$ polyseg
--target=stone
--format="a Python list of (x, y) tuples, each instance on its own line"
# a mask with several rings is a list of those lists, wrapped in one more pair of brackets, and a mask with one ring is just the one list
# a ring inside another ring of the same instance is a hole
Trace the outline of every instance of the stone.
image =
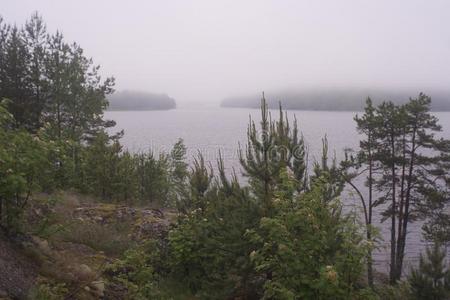
[(103, 217), (99, 216), (95, 216), (94, 219), (96, 222), (102, 223), (104, 221)]
[(101, 280), (97, 280), (99, 281), (95, 281), (91, 282), (90, 287), (92, 288), (92, 292), (95, 296), (100, 297), (104, 297), (105, 287), (105, 282)]
[(93, 278), (95, 275), (91, 268), (85, 264), (80, 264), (82, 265), (79, 265), (74, 268), (77, 276), (79, 278), (82, 280), (86, 280), (90, 278)]
[(52, 256), (52, 251), (49, 245), (48, 241), (35, 236), (33, 236), (32, 239), (34, 243), (37, 247), (43, 254), (48, 256)]

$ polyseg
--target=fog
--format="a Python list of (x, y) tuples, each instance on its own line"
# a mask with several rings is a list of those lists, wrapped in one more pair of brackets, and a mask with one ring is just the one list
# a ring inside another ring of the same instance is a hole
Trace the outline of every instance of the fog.
[(64, 33), (66, 40), (78, 42), (102, 69), (103, 75), (113, 75), (116, 79), (116, 89), (139, 90), (167, 94), (181, 104), (203, 102), (215, 104), (226, 97), (263, 91), (289, 88), (318, 87), (423, 88), (448, 89), (450, 81), (450, 0), (421, 1), (413, 0), (395, 1), (261, 1), (188, 1), (184, 0), (150, 1), (79, 0), (75, 1), (27, 0), (0, 0), (0, 13), (7, 22), (22, 24), (36, 10), (42, 15), (50, 32), (58, 29)]

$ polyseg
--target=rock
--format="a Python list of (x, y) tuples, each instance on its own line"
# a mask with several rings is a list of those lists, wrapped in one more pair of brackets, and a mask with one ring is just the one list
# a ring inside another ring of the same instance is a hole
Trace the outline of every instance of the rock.
[(42, 216), (43, 212), (42, 214), (42, 209), (41, 208), (38, 208), (34, 209), (34, 211), (35, 215), (40, 216)]
[(167, 233), (169, 228), (165, 223), (164, 225), (163, 220), (157, 219), (154, 219), (150, 220), (145, 220), (136, 226), (134, 233), (135, 238), (139, 239), (148, 238), (162, 238), (167, 235)]
[(127, 288), (124, 285), (108, 281), (106, 284), (104, 299), (118, 299), (116, 300), (122, 299), (126, 299), (128, 292)]
[(33, 242), (43, 254), (48, 256), (52, 256), (52, 251), (49, 245), (48, 241), (35, 236), (32, 237)]
[(0, 299), (3, 298), (7, 298), (8, 297), (8, 293), (4, 292), (6, 291), (0, 290)]
[(102, 223), (104, 219), (102, 218), (104, 217), (98, 216), (94, 216), (94, 220), (99, 223)]
[(101, 280), (97, 280), (99, 281), (95, 281), (91, 282), (90, 286), (92, 289), (92, 293), (96, 296), (102, 298), (100, 297), (104, 297), (105, 287), (105, 282)]
[(95, 274), (94, 273), (90, 267), (84, 264), (83, 264), (76, 266), (74, 269), (78, 278), (81, 280), (87, 280), (91, 278), (94, 278)]

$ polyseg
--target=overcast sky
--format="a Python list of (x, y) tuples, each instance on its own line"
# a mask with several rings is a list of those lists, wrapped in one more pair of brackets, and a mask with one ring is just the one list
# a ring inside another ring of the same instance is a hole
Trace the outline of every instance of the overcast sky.
[(164, 0), (158, 1), (116, 0), (0, 0), (0, 14), (10, 23), (21, 24), (36, 10), (44, 17), (49, 31), (61, 30), (67, 41), (77, 41), (102, 69), (103, 74), (116, 76), (117, 89), (135, 89), (168, 94), (180, 102), (191, 101), (218, 101), (225, 97), (259, 92), (265, 90), (316, 86), (335, 87), (387, 87), (450, 88), (450, 0), (372, 0), (287, 1), (282, 0), (264, 1)]

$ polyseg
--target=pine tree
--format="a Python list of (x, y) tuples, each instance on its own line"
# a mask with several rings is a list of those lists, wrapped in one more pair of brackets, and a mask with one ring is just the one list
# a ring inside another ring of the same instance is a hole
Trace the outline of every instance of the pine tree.
[(34, 13), (26, 23), (22, 31), (23, 37), (28, 49), (29, 56), (29, 70), (30, 82), (32, 93), (30, 100), (33, 104), (30, 109), (32, 110), (31, 119), (28, 121), (33, 130), (37, 130), (43, 125), (42, 114), (47, 104), (48, 98), (48, 84), (45, 72), (45, 63), (47, 52), (47, 37), (46, 26), (42, 18), (38, 13)]
[[(371, 208), (381, 205), (387, 208), (382, 212), (382, 221), (389, 219), (391, 232), (390, 247), (391, 256), (390, 263), (390, 282), (394, 283), (401, 278), (408, 229), (408, 225), (419, 218), (427, 218), (431, 217), (436, 208), (442, 208), (449, 200), (448, 194), (450, 150), (450, 141), (442, 138), (438, 138), (434, 135), (441, 130), (437, 118), (430, 113), (431, 98), (423, 94), (419, 94), (418, 98), (414, 99), (403, 105), (395, 105), (391, 102), (384, 102), (375, 109), (368, 101), (364, 118), (356, 118), (359, 131), (365, 135), (366, 139), (361, 142), (361, 150), (353, 167), (360, 165), (369, 167), (369, 174), (366, 182), (369, 190), (369, 204), (364, 197), (363, 192), (359, 191), (365, 214), (366, 224), (370, 224)], [(375, 201), (372, 197), (375, 191), (379, 196)], [(359, 173), (355, 172), (349, 178)]]
[(439, 243), (435, 242), (432, 248), (426, 248), (426, 258), (422, 254), (420, 257), (419, 267), (417, 269), (413, 269), (411, 273), (408, 277), (408, 281), (411, 287), (411, 295), (413, 299), (428, 300), (444, 300), (450, 298), (450, 268), (445, 266), (445, 258), (446, 254), (445, 249), (442, 248)]
[(182, 139), (179, 139), (175, 144), (172, 149), (169, 156), (170, 189), (169, 193), (170, 193), (168, 201), (169, 206), (175, 205), (176, 206), (187, 193), (187, 181), (189, 173), (188, 170), (188, 165), (185, 161), (186, 157), (186, 147)]
[(248, 178), (252, 191), (256, 197), (261, 203), (262, 215), (267, 215), (271, 213), (273, 195), (275, 187), (280, 181), (280, 171), (287, 169), (295, 177), (296, 189), (299, 192), (306, 188), (306, 156), (304, 142), (302, 137), (298, 137), (297, 123), (291, 128), (287, 116), (283, 113), (280, 105), (279, 121), (272, 121), (268, 109), (264, 95), (264, 93), (261, 101), (261, 118), (260, 127), (258, 130), (254, 121), (250, 119), (247, 131), (247, 144), (245, 152), (240, 148), (239, 153), (241, 165), (243, 169), (243, 175)]
[(333, 157), (330, 164), (329, 155), (329, 151), (328, 140), (326, 136), (322, 140), (322, 153), (320, 161), (315, 161), (313, 165), (313, 173), (309, 179), (312, 185), (316, 183), (316, 181), (325, 181), (324, 185), (322, 190), (324, 194), (323, 194), (322, 198), (325, 203), (329, 203), (338, 198), (341, 194), (345, 186), (345, 182), (346, 182), (341, 169), (337, 162), (335, 154)]
[(8, 26), (3, 28), (3, 38), (1, 47), (2, 53), (0, 54), (2, 63), (0, 66), (0, 98), (6, 98), (11, 100), (9, 103), (9, 111), (13, 114), (16, 127), (22, 127), (30, 130), (34, 128), (27, 122), (32, 118), (32, 104), (30, 96), (32, 95), (31, 82), (29, 67), (30, 55), (23, 37), (22, 32), (17, 26)]
[[(365, 139), (361, 140), (359, 144), (360, 146), (359, 150), (354, 157), (346, 152), (346, 159), (341, 162), (342, 174), (345, 181), (357, 194), (361, 201), (363, 211), (364, 221), (366, 229), (366, 237), (369, 242), (373, 244), (373, 210), (375, 206), (374, 193), (375, 174), (379, 166), (376, 156), (376, 153), (379, 146), (376, 137), (376, 132), (381, 124), (380, 119), (377, 115), (371, 99), (367, 98), (363, 116), (356, 115), (354, 119), (357, 124), (357, 129), (358, 133), (362, 134)], [(369, 247), (367, 259), (367, 276), (369, 285), (373, 288), (373, 266), (372, 249)], [(367, 192), (363, 191), (354, 181), (360, 176), (365, 176), (365, 185)]]

